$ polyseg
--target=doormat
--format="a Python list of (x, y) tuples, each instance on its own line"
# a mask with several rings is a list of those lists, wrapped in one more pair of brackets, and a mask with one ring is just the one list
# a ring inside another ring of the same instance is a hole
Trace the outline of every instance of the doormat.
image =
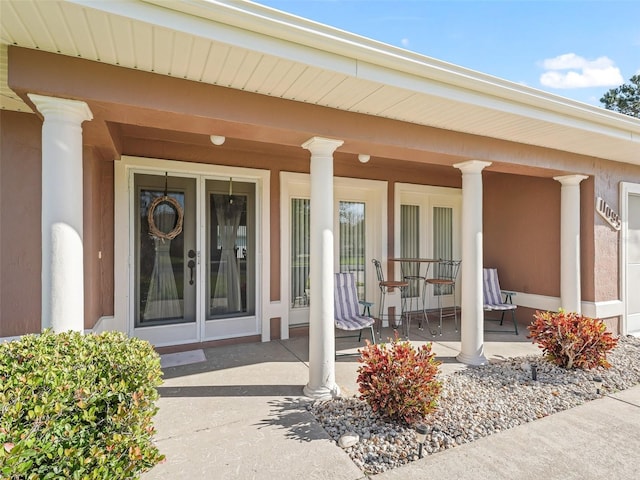
[(161, 367), (164, 368), (179, 366), (203, 362), (207, 360), (202, 349), (161, 355)]

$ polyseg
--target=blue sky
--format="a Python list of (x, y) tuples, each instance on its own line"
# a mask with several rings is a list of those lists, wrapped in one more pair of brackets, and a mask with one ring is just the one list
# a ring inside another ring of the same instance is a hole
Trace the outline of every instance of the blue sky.
[(481, 72), (597, 106), (602, 106), (599, 100), (606, 91), (629, 81), (632, 76), (640, 73), (640, 0), (537, 0), (253, 0), (258, 3), (360, 35)]

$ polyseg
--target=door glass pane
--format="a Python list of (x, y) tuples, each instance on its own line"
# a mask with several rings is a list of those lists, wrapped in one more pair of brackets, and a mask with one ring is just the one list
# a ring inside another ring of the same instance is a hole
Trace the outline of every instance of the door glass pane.
[(365, 277), (366, 279), (365, 270), (366, 265), (365, 258), (365, 204), (362, 202), (351, 202), (339, 201), (339, 268), (340, 272), (354, 272), (356, 277), (356, 282), (358, 293), (358, 298), (364, 301), (366, 288)]
[[(400, 205), (400, 256), (403, 258), (420, 258), (420, 207), (417, 205)], [(415, 281), (411, 281), (408, 288), (403, 291), (404, 296), (411, 298), (420, 296), (420, 282)], [(405, 275), (416, 277), (420, 275), (420, 264), (416, 262), (411, 262), (403, 265)]]
[(290, 261), (291, 269), (290, 275), (291, 281), (291, 308), (299, 308), (309, 306), (309, 265), (310, 243), (310, 199), (293, 198), (291, 201), (291, 224), (290, 228), (291, 234), (290, 245), (291, 257)]
[[(400, 256), (403, 258), (420, 258), (420, 236), (419, 238), (420, 227), (419, 216), (420, 210), (418, 205), (401, 205), (400, 210), (401, 217), (400, 220), (401, 224), (400, 233)], [(420, 282), (411, 281), (408, 289), (405, 289), (405, 296), (410, 297), (418, 297), (420, 294)], [(411, 262), (404, 265), (406, 275), (415, 276), (419, 275), (420, 263)]]
[(208, 295), (207, 318), (215, 318), (250, 315), (255, 313), (255, 275), (254, 204), (254, 185), (249, 183), (212, 181), (207, 181), (208, 203), (207, 207), (208, 225), (207, 237), (208, 245), (208, 263), (207, 286)]
[(415, 205), (401, 205), (401, 244), (400, 248), (401, 252), (401, 257), (406, 258), (419, 258), (419, 206)]
[(185, 190), (172, 188), (165, 197), (165, 189), (149, 188), (144, 184), (164, 183), (164, 178), (137, 175), (136, 180), (137, 191), (136, 208), (137, 214), (135, 223), (136, 235), (136, 286), (135, 323), (136, 327), (193, 321), (193, 318), (185, 319), (184, 304), (185, 234), (184, 230)]
[[(453, 209), (449, 207), (433, 207), (433, 246), (434, 258), (446, 260), (456, 260), (452, 258), (453, 252)], [(451, 286), (440, 286), (436, 285), (434, 288), (434, 295), (450, 295), (453, 291)], [(434, 276), (438, 275), (437, 269), (438, 265), (436, 263), (435, 267)]]

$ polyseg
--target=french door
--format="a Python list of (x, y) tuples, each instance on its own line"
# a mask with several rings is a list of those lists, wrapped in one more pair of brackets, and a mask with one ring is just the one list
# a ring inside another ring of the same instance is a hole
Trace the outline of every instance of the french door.
[[(461, 193), (460, 189), (403, 184), (397, 184), (399, 198), (399, 222), (396, 236), (399, 240), (397, 256), (407, 258), (427, 258), (449, 260), (461, 260)], [(437, 305), (438, 297), (444, 306), (453, 306), (453, 290), (449, 287), (427, 288), (425, 300), (428, 306)], [(419, 300), (423, 286), (415, 283), (405, 293), (408, 300)], [(434, 276), (436, 265), (430, 265), (428, 277)], [(420, 275), (425, 275), (423, 266)], [(417, 270), (409, 274), (418, 275)], [(455, 296), (459, 296), (458, 288)], [(459, 306), (459, 297), (456, 302)]]
[(196, 244), (195, 179), (172, 177), (170, 191), (168, 178), (160, 176), (136, 174), (135, 179), (135, 241), (134, 324), (136, 328), (185, 324), (183, 329), (190, 329), (195, 336), (196, 306), (196, 288), (194, 278), (196, 266)]
[(186, 343), (259, 333), (256, 317), (256, 185), (252, 182), (210, 178), (200, 175), (187, 176), (133, 172), (131, 237), (133, 254), (131, 310), (134, 335), (148, 340), (157, 345)]

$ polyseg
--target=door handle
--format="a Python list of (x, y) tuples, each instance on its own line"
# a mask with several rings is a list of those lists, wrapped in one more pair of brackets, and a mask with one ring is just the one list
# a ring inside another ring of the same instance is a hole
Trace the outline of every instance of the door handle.
[(189, 285), (193, 285), (194, 283), (193, 274), (194, 276), (195, 261), (193, 260), (189, 260), (187, 265), (190, 270), (190, 276)]
[(194, 269), (196, 264), (194, 260), (196, 253), (196, 252), (192, 249), (188, 251), (188, 256), (190, 259), (187, 264), (187, 265), (190, 270), (190, 276), (189, 285), (193, 285), (194, 283)]

